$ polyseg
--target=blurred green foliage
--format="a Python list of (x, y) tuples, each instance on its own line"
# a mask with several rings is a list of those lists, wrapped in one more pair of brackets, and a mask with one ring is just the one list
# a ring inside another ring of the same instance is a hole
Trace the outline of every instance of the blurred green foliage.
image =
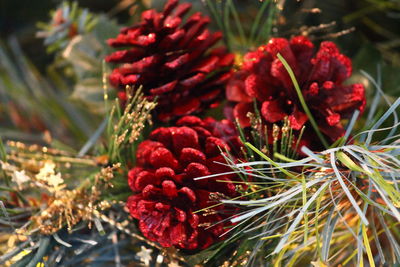
[[(90, 122), (86, 125), (78, 126), (62, 117), (57, 118), (76, 135), (81, 130), (81, 135), (77, 140), (86, 140), (95, 129), (91, 123), (100, 119), (92, 119), (86, 109), (101, 110), (97, 104), (102, 101), (102, 73), (104, 69), (102, 59), (108, 52), (104, 40), (116, 34), (118, 27), (117, 23), (124, 25), (129, 25), (140, 16), (140, 10), (151, 3), (153, 7), (160, 8), (164, 1), (156, 0), (77, 0), (78, 5), (95, 14), (103, 13), (100, 26), (91, 33), (71, 45), (67, 57), (60, 52), (57, 56), (47, 53), (43, 40), (35, 37), (37, 22), (50, 21), (49, 11), (59, 6), (62, 1), (51, 0), (31, 1), (24, 0), (18, 1), (0, 0), (0, 29), (1, 51), (4, 55), (0, 65), (2, 84), (2, 105), (0, 111), (0, 127), (16, 127), (21, 130), (20, 135), (33, 130), (22, 123), (25, 116), (49, 117), (48, 112), (40, 101), (28, 104), (29, 100), (35, 100), (32, 96), (50, 86), (55, 94), (42, 93), (50, 104), (52, 95), (60, 100), (64, 106), (73, 105), (70, 110), (83, 110)], [(232, 49), (237, 52), (244, 52), (267, 41), (269, 35), (288, 37), (299, 34), (307, 34), (316, 41), (333, 40), (340, 45), (343, 52), (353, 58), (355, 79), (362, 79), (358, 70), (363, 69), (376, 79), (378, 71), (381, 76), (383, 90), (392, 97), (400, 95), (399, 61), (400, 39), (400, 0), (327, 0), (277, 1), (277, 6), (272, 5), (267, 1), (262, 2), (255, 0), (232, 0), (210, 1), (190, 0), (194, 5), (193, 10), (207, 12), (215, 18), (212, 27), (222, 29)], [(138, 3), (139, 8), (135, 10), (128, 8), (129, 4)], [(28, 77), (36, 77), (40, 82), (32, 83)], [(40, 123), (36, 121), (37, 132), (42, 133)], [(342, 32), (354, 28), (352, 32)], [(8, 117), (4, 114), (15, 114)], [(44, 128), (48, 129), (48, 125), (44, 124)], [(51, 109), (58, 110), (50, 105)]]

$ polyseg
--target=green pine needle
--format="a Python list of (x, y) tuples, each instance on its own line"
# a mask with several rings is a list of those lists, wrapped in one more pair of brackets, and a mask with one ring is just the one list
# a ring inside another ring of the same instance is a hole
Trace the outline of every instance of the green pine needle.
[(7, 157), (6, 150), (3, 143), (1, 136), (0, 138), (0, 160), (4, 162), (6, 161)]
[(278, 53), (277, 56), (284, 66), (290, 77), (297, 93), (298, 97), (303, 109), (308, 117), (312, 126), (325, 148), (329, 148), (329, 145), (325, 138), (321, 132), (313, 116), (306, 103), (302, 94), (301, 90), (294, 73), (293, 71), (285, 59)]

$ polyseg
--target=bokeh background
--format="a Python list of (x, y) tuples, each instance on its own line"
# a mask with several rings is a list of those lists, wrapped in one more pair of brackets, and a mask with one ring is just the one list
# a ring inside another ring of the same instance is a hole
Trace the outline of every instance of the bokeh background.
[[(50, 20), (49, 14), (50, 10), (55, 9), (63, 2), (59, 0), (4, 0), (0, 0), (0, 39), (4, 41), (13, 36), (17, 37), (25, 53), (39, 68), (43, 70), (46, 64), (52, 61), (52, 56), (46, 53), (46, 49), (43, 45), (43, 39), (36, 38), (36, 32), (38, 31), (37, 22), (41, 21), (46, 22)], [(77, 1), (80, 6), (88, 8), (94, 12), (103, 12), (107, 13), (121, 1), (117, 0), (82, 0)], [(127, 18), (127, 11), (124, 15), (120, 14), (122, 18)]]
[[(59, 140), (78, 149), (92, 135), (103, 118), (101, 114), (93, 115), (92, 108), (76, 100), (102, 101), (101, 60), (106, 53), (105, 39), (115, 35), (121, 25), (130, 25), (136, 21), (142, 9), (148, 7), (160, 8), (165, 0), (82, 0), (72, 1), (96, 15), (102, 13), (114, 26), (114, 32), (109, 33), (105, 32), (102, 39), (103, 51), (92, 53), (91, 48), (86, 47), (84, 52), (97, 61), (89, 72), (92, 79), (88, 79), (87, 72), (72, 78), (68, 76), (72, 67), (64, 68), (65, 61), (57, 60), (57, 53), (50, 53), (44, 44), (44, 39), (36, 37), (38, 30), (38, 22), (51, 23), (50, 11), (60, 7), (62, 0), (0, 0), (0, 137), (16, 139), (23, 141), (42, 142), (46, 136), (46, 128)], [(394, 98), (400, 96), (400, 11), (400, 0), (277, 0), (282, 9), (275, 21), (274, 35), (284, 37), (307, 33), (314, 41), (333, 40), (340, 46), (342, 52), (353, 59), (354, 79), (368, 82), (364, 75), (359, 74), (361, 69), (382, 81), (382, 88), (388, 96)], [(240, 11), (239, 17), (245, 28), (252, 24), (263, 2), (256, 0), (232, 0)], [(219, 5), (225, 0), (189, 0), (196, 6), (194, 10), (211, 13), (204, 3), (213, 1)], [(253, 47), (235, 47), (235, 52), (244, 53)], [(84, 58), (69, 59), (70, 66)], [(97, 95), (90, 93), (93, 88), (101, 89)], [(372, 89), (368, 93), (370, 98), (373, 93)], [(218, 28), (215, 22), (211, 27)]]
[[(306, 24), (315, 25), (323, 23), (337, 22), (336, 30), (356, 27), (356, 34), (349, 34), (345, 37), (341, 37), (338, 41), (343, 43), (353, 56), (366, 41), (370, 42), (383, 52), (385, 59), (395, 65), (400, 65), (399, 53), (400, 41), (400, 0), (326, 0), (322, 1), (312, 0), (286, 0), (284, 14), (291, 14), (291, 16), (281, 20), (291, 26), (296, 23), (299, 28)], [(3, 40), (13, 35), (17, 36), (27, 54), (36, 62), (42, 65), (46, 63), (46, 56), (40, 39), (35, 38), (36, 22), (49, 20), (49, 10), (56, 8), (62, 1), (58, 0), (0, 0), (0, 38)], [(136, 0), (77, 0), (79, 6), (88, 8), (93, 12), (102, 12), (107, 13), (123, 2), (127, 4)], [(123, 10), (114, 16), (122, 22), (128, 20), (129, 12)], [(258, 0), (237, 0), (239, 5), (250, 7), (258, 2)], [(293, 10), (310, 10), (314, 9), (316, 13), (300, 13), (293, 17)], [(161, 5), (163, 0), (144, 1), (154, 6)], [(191, 2), (201, 5), (203, 0), (190, 0)], [(317, 7), (321, 12), (316, 12)]]

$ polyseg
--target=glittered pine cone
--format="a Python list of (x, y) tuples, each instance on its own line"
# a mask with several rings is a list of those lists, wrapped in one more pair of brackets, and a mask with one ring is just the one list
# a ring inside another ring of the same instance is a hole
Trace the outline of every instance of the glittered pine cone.
[(122, 29), (119, 35), (114, 39), (107, 40), (109, 45), (115, 47), (121, 47), (125, 49), (117, 51), (106, 57), (106, 61), (120, 65), (113, 70), (109, 78), (111, 84), (119, 90), (118, 96), (122, 101), (126, 100), (125, 87), (129, 85), (137, 88), (142, 84), (144, 93), (150, 100), (158, 96), (157, 118), (166, 121), (172, 118), (199, 112), (206, 108), (217, 106), (223, 96), (224, 88), (231, 72), (234, 56), (228, 53), (224, 47), (209, 49), (220, 40), (222, 36), (221, 32), (212, 33), (207, 29), (210, 19), (199, 12), (192, 15), (184, 22), (183, 16), (190, 10), (191, 4), (187, 3), (179, 4), (177, 0), (168, 0), (162, 12), (151, 10), (143, 12), (141, 22), (134, 26)]
[(366, 103), (365, 90), (362, 84), (343, 85), (344, 81), (351, 76), (352, 71), (351, 60), (339, 52), (335, 44), (327, 41), (321, 43), (319, 50), (315, 53), (314, 44), (307, 38), (300, 35), (289, 40), (282, 38), (273, 38), (265, 45), (259, 47), (257, 51), (246, 53), (243, 64), (240, 70), (234, 74), (227, 86), (226, 94), (230, 104), (226, 110), (229, 115), (239, 119), (241, 126), (246, 127), (250, 126), (249, 118), (245, 115), (249, 112), (254, 112), (253, 98), (256, 99), (262, 118), (267, 125), (282, 122), (287, 116), (292, 128), (298, 131), (306, 124), (306, 133), (302, 138), (315, 144), (315, 134), (311, 132), (312, 127), (307, 123), (309, 120), (302, 107), (290, 77), (276, 54), (280, 53), (293, 70), (300, 87), (306, 103), (318, 125), (321, 132), (328, 137), (330, 142), (334, 142), (346, 133), (340, 119), (351, 117), (355, 110), (363, 111)]
[(221, 221), (233, 215), (234, 210), (230, 207), (219, 205), (206, 211), (195, 213), (197, 211), (207, 208), (216, 203), (218, 199), (238, 196), (237, 185), (231, 182), (238, 178), (233, 174), (225, 174), (212, 178), (197, 180), (193, 178), (220, 173), (231, 172), (230, 168), (215, 162), (226, 163), (221, 151), (228, 151), (232, 155), (238, 155), (235, 150), (242, 146), (232, 123), (226, 120), (219, 122), (209, 118), (203, 120), (193, 116), (185, 116), (178, 121), (176, 127), (158, 128), (151, 133), (149, 139), (141, 143), (138, 147), (136, 156), (137, 164), (129, 173), (128, 178), (129, 185), (134, 193), (127, 201), (127, 206), (132, 216), (139, 220), (139, 228), (145, 237), (152, 241), (156, 241), (165, 247), (173, 246), (189, 250), (202, 249), (221, 239), (220, 235), (226, 231), (225, 227), (230, 225), (229, 220)]

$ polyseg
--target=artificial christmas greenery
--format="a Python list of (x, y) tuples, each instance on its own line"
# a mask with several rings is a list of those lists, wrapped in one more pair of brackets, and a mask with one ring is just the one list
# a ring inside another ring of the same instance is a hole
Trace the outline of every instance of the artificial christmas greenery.
[[(392, 25), (399, 7), (395, 1), (359, 1), (349, 4), (343, 2), (226, 0), (181, 2), (174, 0), (158, 1), (121, 1), (109, 14), (100, 14), (70, 2), (63, 2), (51, 15), (50, 23), (39, 23), (39, 34), (54, 60), (41, 72), (29, 61), (15, 38), (0, 43), (0, 241), (0, 264), (7, 266), (362, 266), (393, 266), (400, 261), (399, 233), (398, 229), (400, 196), (397, 178), (400, 174), (398, 116), (399, 107), (396, 58), (397, 28)], [(385, 15), (386, 30), (367, 16)], [(124, 9), (133, 15), (125, 22), (115, 14)], [(380, 42), (370, 31), (385, 37)], [(350, 37), (360, 42), (348, 42)]]

